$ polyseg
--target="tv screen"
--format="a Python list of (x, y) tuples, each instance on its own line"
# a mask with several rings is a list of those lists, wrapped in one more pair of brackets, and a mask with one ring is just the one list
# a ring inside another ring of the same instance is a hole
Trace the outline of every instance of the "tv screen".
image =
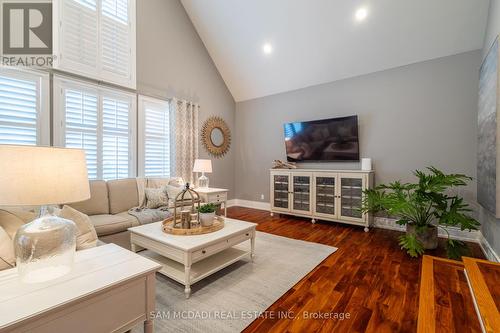
[(288, 161), (293, 162), (322, 161), (359, 161), (358, 122), (357, 116), (347, 116), (349, 117), (336, 118), (303, 122), (288, 123), (284, 125), (286, 153)]

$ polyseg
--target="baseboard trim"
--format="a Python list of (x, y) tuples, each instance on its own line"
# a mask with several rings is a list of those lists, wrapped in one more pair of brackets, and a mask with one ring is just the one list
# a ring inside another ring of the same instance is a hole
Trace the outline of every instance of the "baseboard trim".
[(238, 206), (247, 208), (251, 208), (270, 211), (270, 203), (268, 202), (264, 202), (254, 201), (239, 199), (230, 199), (232, 200), (228, 200), (228, 207), (234, 206)]
[(491, 261), (500, 262), (500, 257), (494, 250), (485, 237), (480, 232), (479, 242), (478, 242), (481, 248), (487, 259)]
[[(500, 259), (488, 242), (481, 233), (480, 231), (473, 231), (471, 232), (463, 231), (458, 228), (446, 228), (452, 239), (471, 242), (478, 243), (488, 260), (493, 261), (500, 262)], [(262, 210), (270, 211), (270, 202), (263, 202), (239, 199), (232, 199), (227, 201), (228, 207), (237, 206)], [(400, 231), (404, 231), (406, 228), (395, 223), (396, 220), (388, 218), (375, 217), (373, 227), (383, 229)], [(438, 232), (440, 237), (447, 237), (447, 232), (441, 229)]]
[[(478, 243), (481, 236), (481, 233), (478, 231), (473, 231), (469, 232), (467, 231), (463, 231), (458, 228), (454, 227), (447, 227), (446, 231), (441, 228), (438, 229), (438, 237), (448, 237), (448, 232), (451, 239)], [(374, 220), (374, 227), (384, 229), (402, 231), (406, 230), (405, 226), (398, 225), (395, 219), (376, 217)]]

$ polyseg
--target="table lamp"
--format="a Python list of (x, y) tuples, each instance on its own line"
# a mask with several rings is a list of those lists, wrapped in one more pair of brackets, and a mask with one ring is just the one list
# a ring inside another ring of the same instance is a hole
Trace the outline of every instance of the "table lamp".
[(212, 172), (212, 165), (211, 160), (207, 159), (196, 159), (194, 164), (193, 171), (194, 172), (200, 172), (203, 174), (199, 177), (198, 182), (198, 187), (203, 188), (208, 188), (209, 186), (209, 181), (208, 177), (205, 176), (205, 172), (210, 173)]
[(48, 214), (47, 205), (70, 203), (82, 201), (90, 198), (90, 193), (85, 156), (84, 150), (47, 147), (0, 145), (0, 205), (7, 206), (41, 206), (39, 217), (33, 221), (20, 227), (14, 238), (14, 247), (16, 255), (16, 264), (21, 281), (28, 283), (37, 283), (57, 278), (69, 272), (72, 267), (76, 244), (76, 226), (72, 221)]

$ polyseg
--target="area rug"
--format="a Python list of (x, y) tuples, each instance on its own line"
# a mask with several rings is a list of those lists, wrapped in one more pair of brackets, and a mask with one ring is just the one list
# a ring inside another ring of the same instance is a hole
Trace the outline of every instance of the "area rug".
[[(242, 260), (208, 277), (192, 286), (192, 293), (190, 299), (185, 299), (184, 286), (157, 273), (156, 296), (157, 311), (154, 315), (155, 321), (155, 332), (197, 332), (202, 333), (213, 332), (222, 333), (226, 332), (230, 333), (239, 332), (259, 316), (276, 315), (281, 314), (266, 314), (265, 310), (338, 248), (329, 246), (272, 235), (267, 233), (257, 232), (256, 238), (255, 259), (253, 263), (248, 259)], [(142, 332), (142, 327), (137, 327), (131, 332), (136, 333)], [(244, 248), (250, 244), (241, 244), (236, 247)]]

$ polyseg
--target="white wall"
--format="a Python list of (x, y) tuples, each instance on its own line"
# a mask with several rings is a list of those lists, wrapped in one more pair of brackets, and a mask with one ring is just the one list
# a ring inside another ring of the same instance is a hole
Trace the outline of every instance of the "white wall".
[[(209, 116), (216, 115), (222, 117), (227, 123), (234, 135), (234, 124), (235, 102), (192, 24), (181, 3), (177, 0), (137, 0), (137, 80), (139, 92), (167, 98), (172, 97), (189, 100), (200, 104), (200, 129), (202, 124)], [(210, 174), (210, 186), (225, 188), (230, 190), (229, 196), (234, 198), (234, 147), (231, 147), (229, 153), (220, 159), (212, 158), (214, 173)], [(209, 158), (206, 152), (200, 142), (200, 157)]]
[[(236, 108), (236, 176), (235, 181), (237, 199), (260, 201), (260, 195), (265, 194), (265, 200), (269, 200), (269, 169), (273, 159), (285, 159), (283, 123), (292, 121), (309, 120), (352, 115), (359, 115), (360, 151), (362, 157), (372, 157), (378, 184), (400, 179), (404, 181), (413, 181), (412, 171), (433, 165), (447, 172), (457, 172), (476, 177), (476, 140), (478, 71), (481, 60), (481, 52), (473, 51), (358, 77), (237, 103)], [(316, 167), (338, 169), (360, 168), (359, 163), (337, 163), (307, 164), (302, 167)], [(477, 193), (474, 183), (462, 194), (473, 202)]]

